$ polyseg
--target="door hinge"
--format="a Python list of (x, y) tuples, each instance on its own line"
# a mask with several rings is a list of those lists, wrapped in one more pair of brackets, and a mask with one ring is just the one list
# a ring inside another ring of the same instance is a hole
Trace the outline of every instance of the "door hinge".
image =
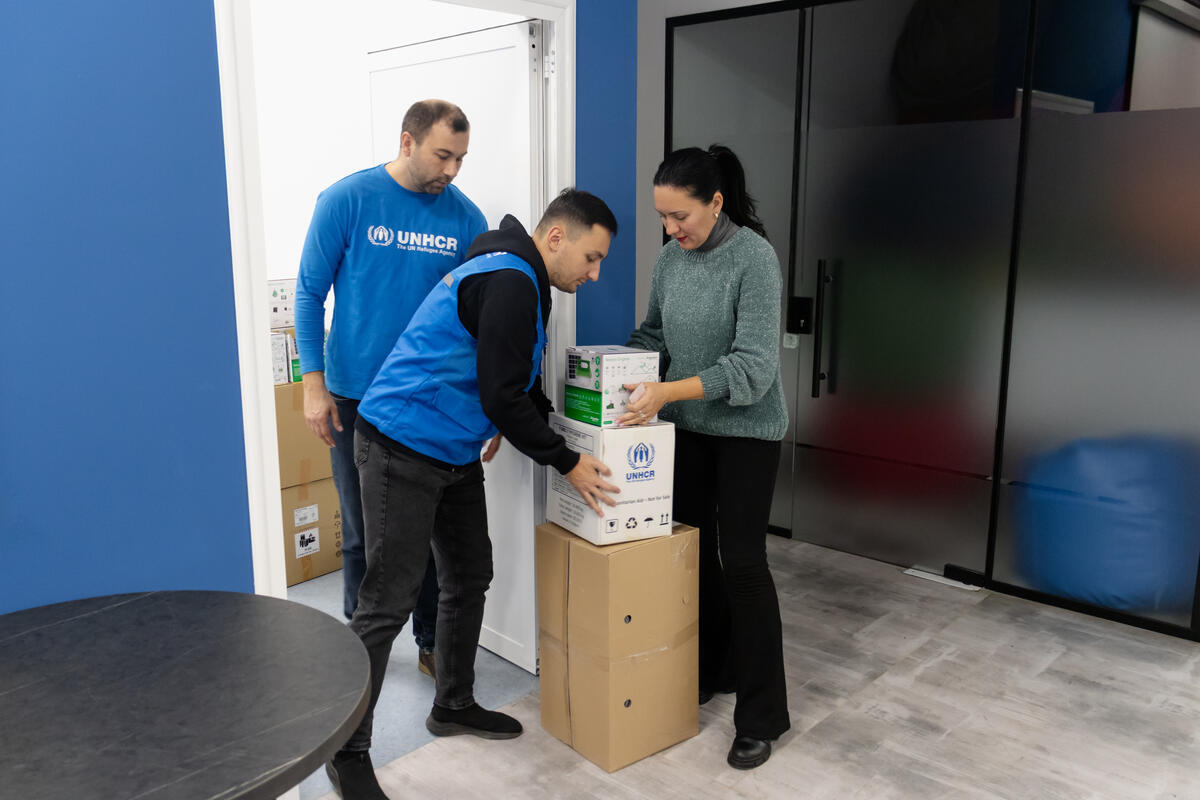
[(555, 57), (553, 52), (543, 56), (543, 75), (547, 77), (555, 75)]

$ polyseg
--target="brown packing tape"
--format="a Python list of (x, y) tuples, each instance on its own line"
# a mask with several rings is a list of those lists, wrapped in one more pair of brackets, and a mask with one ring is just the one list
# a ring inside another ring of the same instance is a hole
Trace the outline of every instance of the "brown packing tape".
[(620, 658), (613, 658), (594, 652), (583, 646), (576, 646), (567, 650), (568, 663), (577, 659), (603, 673), (621, 670), (637, 665), (669, 651), (683, 647), (698, 637), (698, 621), (681, 629), (666, 643), (653, 648)]
[(308, 458), (301, 458), (299, 462), (300, 468), (299, 472), (300, 478), (300, 482), (303, 484), (307, 484), (311, 482), (313, 471), (312, 459)]
[(542, 725), (545, 730), (568, 745), (573, 746), (574, 741), (569, 688), (569, 667), (564, 644), (553, 637), (539, 634), (539, 685)]
[(293, 411), (303, 412), (304, 404), (304, 398), (303, 391), (292, 391), (292, 407)]
[(671, 560), (672, 564), (678, 564), (682, 560), (685, 570), (690, 571), (698, 570), (699, 552), (698, 535), (673, 535), (672, 540), (672, 547)]
[(542, 646), (543, 643), (560, 652), (566, 652), (566, 644), (548, 632), (545, 628), (539, 627), (538, 636), (539, 634), (539, 646)]
[(303, 480), (296, 488), (297, 498), (301, 503), (309, 499), (311, 482), (307, 480)]

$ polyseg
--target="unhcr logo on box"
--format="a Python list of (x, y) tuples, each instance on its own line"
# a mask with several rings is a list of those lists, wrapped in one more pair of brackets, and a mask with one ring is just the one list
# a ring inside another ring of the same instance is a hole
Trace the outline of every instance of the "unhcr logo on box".
[(636, 482), (652, 480), (655, 476), (655, 472), (652, 468), (654, 462), (655, 452), (654, 446), (645, 442), (638, 442), (628, 448), (626, 456), (630, 471), (626, 473), (625, 479), (630, 482)]

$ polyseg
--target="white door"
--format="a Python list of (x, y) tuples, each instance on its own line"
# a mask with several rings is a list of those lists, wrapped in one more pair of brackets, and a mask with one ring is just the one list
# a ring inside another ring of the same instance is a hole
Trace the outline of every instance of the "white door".
[[(468, 155), (455, 183), (482, 210), (493, 229), (505, 214), (512, 214), (529, 230), (539, 216), (544, 202), (541, 49), (541, 23), (525, 22), (369, 54), (373, 160), (380, 163), (394, 158), (398, 149), (402, 116), (416, 100), (437, 97), (455, 103), (463, 109), (471, 125)], [(487, 601), (480, 644), (529, 672), (537, 672), (537, 635), (534, 550), (534, 525), (544, 517), (540, 487), (544, 485), (544, 470), (506, 443), (485, 470), (489, 531), (493, 545), (494, 577)]]

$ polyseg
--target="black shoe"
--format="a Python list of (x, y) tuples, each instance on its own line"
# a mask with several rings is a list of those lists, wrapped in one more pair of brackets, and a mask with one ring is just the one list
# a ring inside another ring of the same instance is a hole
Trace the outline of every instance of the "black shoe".
[(338, 752), (331, 761), (326, 763), (325, 770), (337, 795), (344, 800), (389, 800), (377, 782), (371, 760), (368, 751), (344, 753)]
[(769, 741), (738, 735), (734, 739), (727, 757), (728, 764), (734, 768), (746, 770), (755, 768), (766, 762), (771, 754), (771, 745)]
[(468, 734), (487, 739), (508, 739), (518, 737), (523, 731), (521, 723), (514, 718), (503, 713), (487, 710), (475, 704), (463, 709), (455, 710), (444, 708), (435, 704), (426, 721), (426, 728), (436, 736), (447, 736)]
[(419, 648), (418, 661), (418, 670), (436, 680), (435, 658), (433, 648)]

